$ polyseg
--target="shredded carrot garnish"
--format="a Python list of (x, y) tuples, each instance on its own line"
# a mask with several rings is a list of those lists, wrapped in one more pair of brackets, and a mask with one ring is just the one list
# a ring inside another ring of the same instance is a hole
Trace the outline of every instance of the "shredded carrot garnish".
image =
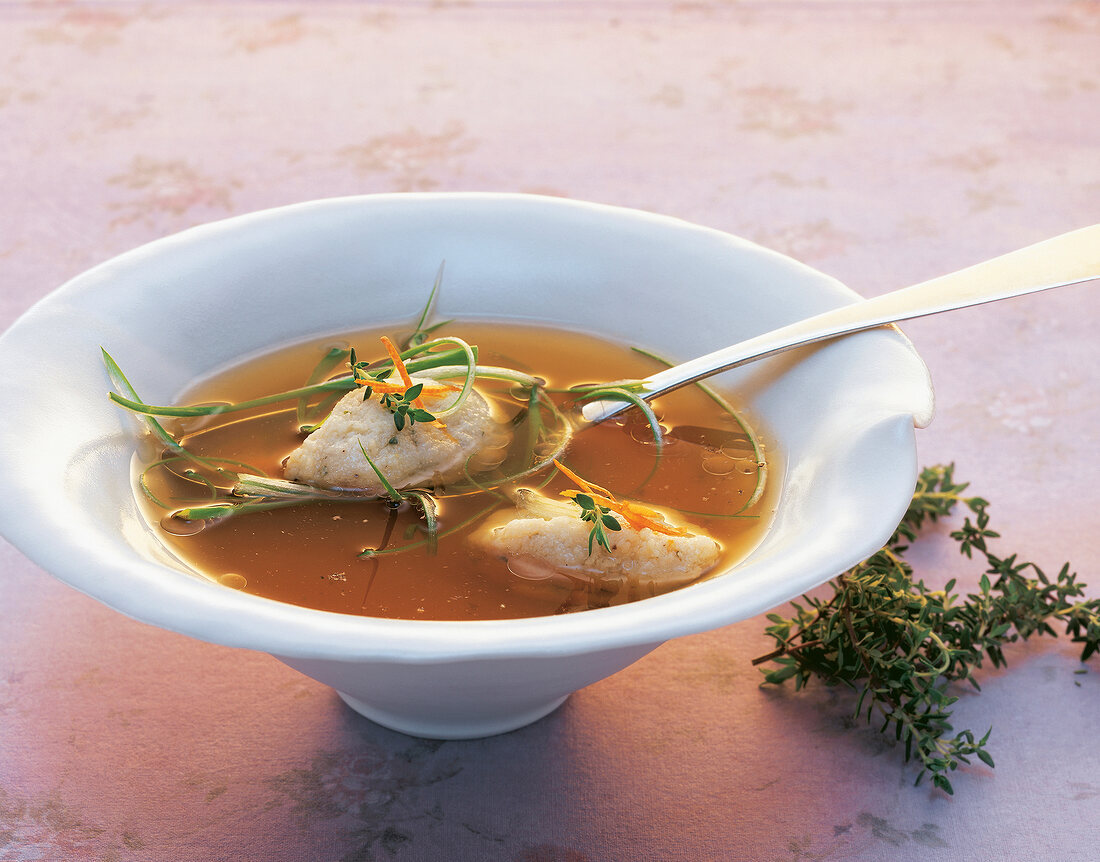
[[(360, 378), (355, 382), (361, 386), (370, 386), (374, 391), (384, 394), (402, 394), (410, 387), (404, 383), (368, 378)], [(458, 391), (460, 387), (444, 382), (424, 382), (423, 394), (431, 395), (452, 393)]]
[[(407, 388), (413, 385), (411, 377), (403, 361), (397, 348), (387, 336), (383, 335), (381, 340), (387, 352), (403, 382)], [(422, 403), (416, 403), (417, 406), (423, 409)]]
[[(387, 336), (382, 335), (381, 340), (401, 379), (404, 384), (406, 390), (413, 385), (412, 379), (396, 346)], [(418, 397), (413, 400), (413, 405), (420, 409), (426, 409), (422, 397)], [(434, 419), (431, 424), (441, 429), (446, 429), (445, 423), (438, 419)]]
[[(639, 530), (646, 527), (657, 533), (674, 536), (689, 536), (693, 534), (686, 529), (669, 524), (661, 512), (640, 504), (616, 499), (609, 491), (582, 478), (555, 459), (553, 463), (585, 493), (589, 495), (597, 505), (606, 507), (620, 516), (632, 529)], [(561, 495), (572, 499), (580, 492), (566, 489)]]
[(557, 468), (576, 484), (586, 493), (599, 495), (607, 498), (614, 499), (610, 491), (584, 479), (555, 459), (553, 462)]

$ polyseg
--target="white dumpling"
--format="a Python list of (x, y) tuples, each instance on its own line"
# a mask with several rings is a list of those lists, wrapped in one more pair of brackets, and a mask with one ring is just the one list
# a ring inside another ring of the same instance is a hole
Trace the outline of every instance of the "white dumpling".
[[(400, 431), (396, 428), (393, 414), (375, 397), (364, 401), (362, 390), (353, 390), (338, 401), (328, 418), (285, 460), (285, 478), (325, 488), (352, 489), (383, 495), (385, 489), (363, 454), (363, 449), (391, 484), (398, 489), (439, 484), (460, 476), (467, 460), (485, 445), (499, 446), (502, 430), (484, 397), (472, 390), (459, 410), (446, 416), (444, 427), (429, 423), (407, 423)], [(454, 394), (422, 395), (425, 410), (437, 411), (453, 402)], [(413, 376), (413, 383), (432, 381)]]
[[(626, 525), (619, 531), (606, 531), (611, 550), (594, 543), (589, 554), (590, 524), (581, 520), (576, 510), (550, 517), (521, 517), (484, 529), (474, 540), (484, 551), (510, 560), (535, 561), (551, 569), (580, 572), (608, 577), (622, 577), (637, 584), (645, 583), (661, 588), (670, 588), (696, 580), (716, 564), (721, 556), (721, 544), (710, 536), (696, 534), (681, 536), (667, 535), (648, 528), (634, 529)], [(554, 508), (577, 507), (555, 501)], [(539, 501), (538, 508), (547, 508), (548, 501)]]

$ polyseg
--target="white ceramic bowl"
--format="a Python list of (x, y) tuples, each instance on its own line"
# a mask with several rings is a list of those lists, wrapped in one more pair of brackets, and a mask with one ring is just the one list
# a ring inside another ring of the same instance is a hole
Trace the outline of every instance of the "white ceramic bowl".
[(442, 259), (448, 268), (438, 315), (529, 318), (592, 330), (683, 360), (858, 297), (836, 281), (774, 252), (722, 233), (638, 211), (519, 194), (375, 195), (324, 200), (211, 223), (141, 247), (82, 274), (41, 301), (0, 338), (0, 398), (5, 414), (0, 430), (0, 530), (26, 555), (62, 580), (133, 618), (212, 642), (264, 651), (337, 690), (353, 708), (383, 725), (415, 735), (445, 738), (480, 737), (520, 727), (550, 712), (572, 692), (628, 666), (667, 639), (719, 627), (769, 609), (834, 576), (872, 553), (888, 538), (907, 506), (917, 473), (913, 430), (931, 417), (932, 393), (926, 367), (897, 329), (877, 330), (728, 372), (717, 385), (740, 392), (782, 463), (771, 479), (783, 483), (773, 528), (747, 560), (711, 580), (634, 604), (556, 617), (484, 622), (405, 621), (356, 617), (306, 609), (240, 593), (187, 571), (164, 552), (137, 509), (129, 476), (136, 424), (108, 402), (99, 346), (110, 349), (147, 402), (169, 403), (189, 382), (244, 355), (307, 336), (415, 317)]

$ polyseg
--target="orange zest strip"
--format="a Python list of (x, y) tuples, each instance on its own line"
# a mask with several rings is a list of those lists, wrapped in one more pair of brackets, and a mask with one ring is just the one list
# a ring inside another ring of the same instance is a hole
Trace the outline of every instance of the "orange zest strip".
[[(672, 536), (689, 536), (693, 534), (688, 530), (669, 524), (659, 512), (640, 505), (603, 496), (590, 494), (594, 502), (610, 509), (618, 515), (632, 528), (636, 530), (648, 528), (656, 533)], [(572, 498), (579, 492), (573, 491), (564, 491), (562, 495)]]
[[(360, 378), (355, 382), (361, 386), (368, 386), (377, 392), (385, 394), (402, 394), (409, 388), (406, 384), (383, 380), (377, 380), (370, 378)], [(424, 383), (423, 394), (433, 395), (438, 394), (445, 394), (458, 391), (460, 387), (443, 382)]]
[(614, 500), (613, 495), (606, 489), (585, 480), (554, 458), (553, 462), (555, 466), (584, 491), (587, 493), (602, 496), (608, 499)]
[[(381, 340), (387, 352), (403, 382), (407, 388), (413, 385), (411, 377), (396, 347), (393, 343), (387, 336), (383, 335)], [(417, 403), (416, 406), (423, 408), (422, 404)]]
[[(618, 514), (632, 529), (639, 530), (647, 528), (658, 534), (683, 537), (693, 535), (689, 530), (669, 524), (660, 512), (640, 504), (618, 500), (605, 489), (583, 479), (554, 459), (554, 464), (569, 478), (579, 486), (583, 492), (589, 495), (597, 505), (603, 506)], [(560, 493), (572, 499), (580, 492), (567, 490)]]
[(621, 505), (620, 514), (638, 530), (644, 526), (649, 528), (655, 532), (666, 535), (684, 537), (693, 535), (690, 530), (670, 524), (660, 512), (638, 504), (622, 501)]

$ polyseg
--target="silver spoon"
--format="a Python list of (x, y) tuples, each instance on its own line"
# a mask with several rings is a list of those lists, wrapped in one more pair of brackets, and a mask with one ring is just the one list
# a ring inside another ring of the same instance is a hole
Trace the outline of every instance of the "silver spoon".
[[(937, 278), (818, 314), (659, 372), (641, 380), (640, 397), (645, 401), (729, 369), (795, 348), (900, 321), (976, 305), (1100, 278), (1100, 224), (1076, 230)], [(575, 431), (588, 424), (599, 423), (631, 407), (626, 401), (596, 400), (583, 405)]]

